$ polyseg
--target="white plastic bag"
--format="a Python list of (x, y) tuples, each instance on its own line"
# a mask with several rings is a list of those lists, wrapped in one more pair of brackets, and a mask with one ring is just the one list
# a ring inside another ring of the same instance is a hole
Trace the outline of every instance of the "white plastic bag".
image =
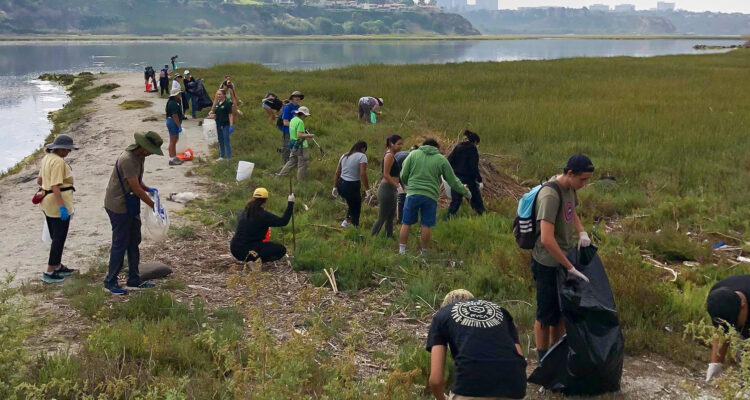
[(451, 188), (447, 181), (441, 177), (443, 185), (443, 190), (446, 197), (450, 200), (452, 199), (451, 190)]
[(203, 120), (203, 136), (206, 141), (210, 143), (214, 143), (218, 142), (217, 131), (216, 123), (214, 119), (209, 119), (207, 118)]
[(51, 245), (52, 241), (49, 229), (46, 218), (45, 217), (41, 237), (41, 241), (46, 244)]
[(237, 169), (236, 180), (237, 182), (245, 180), (250, 179), (254, 168), (254, 163), (245, 161), (239, 161)]
[(162, 241), (166, 239), (170, 223), (168, 217), (167, 213), (162, 204), (157, 189), (153, 194), (149, 193), (154, 202), (154, 207), (150, 208), (146, 207), (142, 212), (142, 225), (145, 229), (146, 237), (155, 241)]

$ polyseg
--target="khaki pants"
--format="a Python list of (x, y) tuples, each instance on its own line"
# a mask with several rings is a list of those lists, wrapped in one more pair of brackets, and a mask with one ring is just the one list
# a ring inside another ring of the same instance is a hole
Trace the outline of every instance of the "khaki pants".
[(450, 392), (447, 398), (449, 400), (506, 400), (506, 398), (498, 397), (475, 397), (459, 395), (452, 392)]
[(293, 168), (297, 167), (297, 176), (298, 180), (304, 179), (306, 174), (309, 157), (309, 148), (300, 148), (298, 149), (293, 149), (288, 160), (279, 173), (280, 176), (284, 176), (288, 174)]

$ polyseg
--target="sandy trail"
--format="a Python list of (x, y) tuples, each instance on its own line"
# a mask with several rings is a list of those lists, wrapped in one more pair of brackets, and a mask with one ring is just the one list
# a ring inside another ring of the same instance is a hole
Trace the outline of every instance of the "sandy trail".
[[(63, 255), (63, 263), (71, 267), (86, 269), (100, 248), (108, 249), (111, 239), (111, 227), (103, 205), (105, 190), (117, 156), (133, 141), (133, 133), (151, 130), (159, 133), (165, 141), (162, 149), (166, 156), (150, 156), (146, 158), (144, 180), (147, 185), (158, 188), (164, 200), (169, 193), (190, 191), (200, 194), (205, 184), (205, 178), (185, 175), (192, 163), (188, 162), (180, 166), (168, 166), (167, 148), (168, 136), (165, 124), (165, 99), (160, 99), (156, 93), (144, 93), (142, 75), (138, 73), (114, 73), (100, 76), (94, 84), (117, 83), (120, 87), (95, 99), (89, 106), (93, 111), (72, 126), (67, 133), (71, 135), (80, 150), (74, 151), (66, 158), (73, 171), (75, 183), (75, 210)], [(35, 182), (41, 158), (28, 164), (18, 173), (0, 180), (0, 276), (14, 272), (18, 281), (36, 278), (45, 268), (50, 247), (40, 241), (44, 221), (43, 212), (29, 200), (38, 187)], [(196, 119), (185, 120), (180, 141), (186, 141), (198, 156), (208, 157), (208, 146), (202, 138), (202, 129)], [(123, 110), (118, 106), (123, 100), (151, 100), (153, 105), (147, 108), (134, 110)], [(165, 207), (170, 211), (184, 207), (179, 203), (164, 201)], [(179, 222), (179, 217), (172, 212), (170, 220)], [(156, 121), (142, 121), (148, 117), (156, 117)], [(182, 144), (178, 142), (178, 152)]]

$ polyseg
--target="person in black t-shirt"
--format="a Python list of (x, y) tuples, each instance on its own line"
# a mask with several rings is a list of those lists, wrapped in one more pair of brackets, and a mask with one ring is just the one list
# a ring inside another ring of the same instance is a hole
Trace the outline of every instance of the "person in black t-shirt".
[[(750, 275), (736, 275), (717, 282), (711, 289), (707, 298), (707, 310), (715, 326), (727, 329), (727, 324), (732, 325), (744, 340), (750, 338), (750, 326), (747, 322), (748, 318), (748, 300), (750, 296)], [(723, 363), (725, 359), (729, 344), (729, 342), (719, 343), (719, 338), (714, 338), (712, 344), (711, 358), (706, 375), (706, 383), (723, 371)]]
[(458, 289), (447, 294), (440, 309), (433, 318), (427, 341), (426, 348), (431, 354), (429, 385), (436, 400), (445, 400), (444, 368), (447, 346), (449, 347), (455, 364), (455, 379), (448, 400), (524, 398), (526, 394), (526, 362), (522, 354), (517, 331), (512, 318), (508, 311), (491, 302), (475, 299), (471, 293), (463, 289)]
[(269, 227), (282, 227), (288, 224), (293, 212), (294, 198), (293, 193), (288, 196), (287, 208), (281, 218), (264, 210), (264, 206), (268, 198), (268, 191), (264, 188), (257, 188), (254, 192), (252, 198), (240, 214), (236, 231), (230, 243), (230, 251), (237, 260), (244, 262), (260, 260), (262, 262), (268, 262), (280, 259), (286, 254), (286, 248), (278, 243), (263, 241), (269, 231)]

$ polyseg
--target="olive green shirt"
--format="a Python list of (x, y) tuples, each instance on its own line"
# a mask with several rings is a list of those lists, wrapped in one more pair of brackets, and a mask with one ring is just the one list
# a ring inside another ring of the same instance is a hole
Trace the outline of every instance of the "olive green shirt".
[[(144, 170), (145, 157), (140, 157), (135, 155), (130, 151), (124, 151), (119, 157), (117, 163), (126, 193), (132, 192), (129, 184), (127, 178), (137, 178), (139, 182), (142, 181)], [(115, 213), (119, 213), (123, 214), (127, 212), (125, 197), (117, 175), (114, 166), (106, 189), (104, 204), (105, 208)]]
[(575, 212), (575, 207), (578, 203), (576, 192), (573, 188), (566, 189), (556, 181), (556, 176), (548, 181), (558, 186), (562, 195), (562, 203), (555, 189), (551, 187), (544, 187), (538, 192), (536, 203), (536, 208), (537, 230), (540, 234), (532, 251), (532, 256), (534, 260), (543, 265), (551, 267), (556, 267), (560, 265), (558, 261), (548, 252), (541, 242), (541, 219), (554, 224), (554, 233), (555, 239), (561, 249), (564, 253), (577, 246), (578, 240), (578, 233), (576, 229), (574, 220)]

